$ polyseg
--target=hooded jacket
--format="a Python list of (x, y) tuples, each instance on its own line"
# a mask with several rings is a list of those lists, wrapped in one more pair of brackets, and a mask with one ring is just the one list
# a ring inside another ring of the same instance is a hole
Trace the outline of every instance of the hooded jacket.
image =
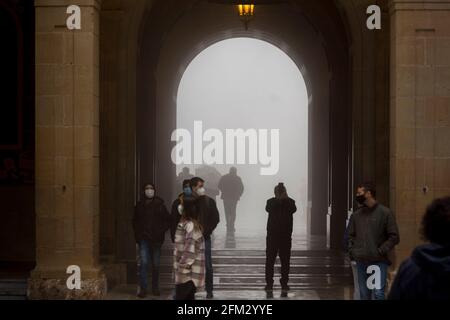
[(162, 199), (158, 197), (154, 197), (152, 200), (144, 196), (141, 201), (138, 202), (135, 208), (133, 223), (136, 243), (140, 243), (143, 239), (147, 241), (151, 244), (160, 245), (164, 242), (165, 232), (170, 228), (170, 215)]
[(450, 300), (450, 245), (444, 246), (432, 243), (420, 246), (415, 249), (411, 257), (402, 263), (392, 286), (389, 296), (389, 300)]

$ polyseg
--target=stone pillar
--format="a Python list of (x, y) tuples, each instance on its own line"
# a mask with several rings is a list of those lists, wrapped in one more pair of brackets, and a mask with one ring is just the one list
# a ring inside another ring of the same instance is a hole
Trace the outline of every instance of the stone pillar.
[(414, 1), (394, 0), (390, 2), (391, 26), (391, 159), (391, 184), (390, 188), (392, 204), (399, 225), (401, 242), (396, 251), (396, 266), (410, 254), (413, 248), (422, 242), (420, 234), (421, 221), (426, 207), (434, 198), (450, 195), (450, 18), (450, 1)]
[[(62, 299), (81, 298), (94, 299), (102, 297), (106, 291), (106, 279), (99, 265), (99, 74), (99, 12), (100, 2), (96, 0), (36, 0), (36, 195), (36, 255), (37, 265), (29, 280), (28, 294), (30, 299)], [(81, 30), (70, 30), (66, 29), (67, 7), (73, 3), (81, 7)], [(81, 290), (68, 291), (66, 284), (67, 277), (66, 270), (69, 265), (78, 265), (81, 269)]]

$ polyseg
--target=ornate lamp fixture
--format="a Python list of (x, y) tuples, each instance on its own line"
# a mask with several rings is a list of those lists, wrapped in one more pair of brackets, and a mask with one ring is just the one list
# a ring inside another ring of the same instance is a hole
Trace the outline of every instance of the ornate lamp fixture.
[(245, 3), (241, 4), (238, 4), (237, 6), (239, 14), (240, 19), (242, 20), (245, 26), (245, 30), (248, 30), (248, 25), (249, 23), (252, 19), (254, 15), (255, 7), (255, 5), (251, 3)]

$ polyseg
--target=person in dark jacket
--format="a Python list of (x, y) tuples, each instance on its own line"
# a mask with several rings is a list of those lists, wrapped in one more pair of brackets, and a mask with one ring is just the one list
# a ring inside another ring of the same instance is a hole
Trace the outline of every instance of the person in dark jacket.
[(281, 278), (280, 282), (282, 287), (282, 297), (286, 297), (289, 290), (288, 281), (289, 281), (290, 261), (292, 241), (293, 221), (293, 215), (297, 210), (294, 200), (288, 197), (287, 190), (283, 183), (279, 183), (274, 189), (275, 197), (268, 200), (266, 206), (266, 210), (268, 214), (266, 246), (266, 262), (265, 269), (266, 285), (265, 289), (269, 298), (273, 297), (273, 287), (274, 265), (278, 254), (281, 262)]
[(215, 201), (206, 195), (206, 191), (204, 186), (205, 182), (204, 180), (198, 177), (194, 177), (190, 182), (190, 186), (194, 196), (197, 200), (197, 204), (199, 212), (199, 222), (202, 227), (205, 244), (205, 266), (206, 270), (205, 287), (207, 294), (207, 299), (213, 299), (213, 276), (212, 253), (212, 249), (211, 236), (220, 221), (219, 212)]
[(156, 296), (160, 296), (159, 285), (159, 273), (161, 248), (165, 238), (165, 232), (170, 228), (170, 216), (165, 205), (163, 200), (155, 195), (155, 185), (149, 184), (144, 187), (144, 194), (136, 206), (133, 221), (134, 232), (138, 250), (138, 275), (139, 283), (138, 298), (145, 298), (147, 291), (148, 283), (147, 276), (147, 272), (150, 261), (152, 266), (152, 294)]
[(225, 175), (221, 178), (219, 182), (218, 187), (221, 192), (221, 199), (223, 200), (225, 212), (227, 228), (227, 235), (234, 235), (235, 231), (235, 227), (236, 213), (237, 204), (242, 196), (244, 189), (243, 183), (241, 178), (237, 174), (237, 168), (234, 167), (230, 169), (229, 174)]
[(171, 211), (171, 227), (170, 229), (172, 242), (174, 242), (175, 238), (175, 233), (183, 211), (183, 203), (185, 198), (187, 197), (191, 197), (193, 196), (192, 191), (190, 187), (190, 180), (184, 180), (182, 183), (182, 188), (183, 192), (179, 194), (172, 204)]
[[(351, 258), (355, 260), (358, 274), (360, 300), (371, 300), (373, 295), (374, 300), (384, 300), (387, 277), (388, 266), (391, 264), (388, 258), (388, 253), (400, 242), (398, 227), (394, 216), (390, 210), (376, 201), (376, 190), (372, 183), (365, 183), (358, 186), (357, 191), (356, 200), (361, 206), (353, 215), (349, 225), (349, 254)], [(369, 287), (367, 284), (369, 278), (373, 273), (375, 269), (379, 277), (375, 283), (374, 287)]]
[(445, 198), (437, 199), (428, 207), (422, 221), (422, 233), (424, 237), (430, 243), (419, 246), (413, 251), (412, 256), (402, 263), (397, 273), (389, 295), (389, 300), (445, 300), (450, 301), (450, 196)]

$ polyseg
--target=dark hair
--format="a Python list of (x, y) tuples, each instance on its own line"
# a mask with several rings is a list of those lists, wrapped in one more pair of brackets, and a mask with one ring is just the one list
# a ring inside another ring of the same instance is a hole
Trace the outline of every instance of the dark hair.
[(183, 181), (182, 185), (182, 189), (183, 189), (187, 186), (190, 186), (190, 181), (191, 180), (187, 179)]
[(190, 180), (190, 187), (192, 188), (196, 187), (199, 183), (203, 183), (205, 182), (202, 178), (198, 177), (195, 177)]
[(143, 190), (144, 190), (148, 187), (151, 186), (155, 191), (156, 189), (154, 183), (148, 183), (143, 186)]
[(366, 191), (364, 192), (370, 192), (373, 197), (376, 198), (376, 188), (374, 184), (375, 183), (369, 182), (365, 182), (360, 184), (356, 187), (361, 188), (362, 188)]
[(183, 200), (183, 212), (182, 217), (184, 220), (191, 221), (194, 223), (195, 228), (200, 229), (198, 230), (202, 231), (202, 228), (199, 222), (199, 218), (198, 201), (193, 197), (185, 197)]
[(446, 197), (444, 198), (436, 199), (427, 207), (426, 212), (422, 220), (422, 234), (426, 240), (435, 243), (442, 245), (450, 245), (450, 197)]
[(274, 195), (275, 193), (276, 198), (280, 199), (284, 199), (288, 197), (287, 191), (285, 185), (284, 187), (284, 183), (280, 183), (275, 187), (274, 191)]

